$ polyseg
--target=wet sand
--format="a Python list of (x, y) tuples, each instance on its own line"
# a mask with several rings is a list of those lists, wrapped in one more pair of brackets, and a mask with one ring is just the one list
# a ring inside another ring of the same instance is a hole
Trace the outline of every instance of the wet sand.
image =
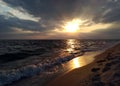
[(91, 63), (83, 67), (78, 68), (71, 71), (66, 74), (60, 76), (55, 79), (48, 84), (47, 86), (120, 86), (120, 44), (117, 44), (117, 45), (111, 48), (106, 50), (106, 51), (99, 55), (95, 56), (95, 60)]

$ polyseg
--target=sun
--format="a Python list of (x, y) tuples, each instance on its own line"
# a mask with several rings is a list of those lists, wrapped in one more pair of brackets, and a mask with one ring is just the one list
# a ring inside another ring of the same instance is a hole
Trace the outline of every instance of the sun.
[(80, 27), (79, 26), (81, 21), (78, 19), (73, 19), (72, 21), (66, 22), (64, 26), (63, 27), (65, 32), (77, 32), (78, 31)]

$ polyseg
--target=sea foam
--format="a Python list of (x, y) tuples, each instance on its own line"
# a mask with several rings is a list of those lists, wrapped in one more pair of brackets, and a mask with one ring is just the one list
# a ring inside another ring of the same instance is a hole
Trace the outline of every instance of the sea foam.
[(5, 71), (6, 70), (0, 71), (0, 86), (1, 86), (12, 83), (14, 81), (16, 81), (20, 79), (25, 77), (29, 77), (37, 74), (44, 71), (45, 70), (54, 66), (61, 64), (70, 60), (74, 58), (75, 57), (74, 54), (69, 56), (64, 57), (60, 57), (56, 58), (55, 59), (50, 61), (46, 60), (46, 62), (42, 63), (35, 64), (31, 65), (29, 65), (16, 69), (7, 70)]

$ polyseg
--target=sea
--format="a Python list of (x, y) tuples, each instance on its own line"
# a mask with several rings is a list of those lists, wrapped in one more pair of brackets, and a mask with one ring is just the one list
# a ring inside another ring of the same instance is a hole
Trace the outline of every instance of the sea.
[[(68, 68), (64, 65), (72, 60), (78, 57), (83, 56), (87, 53), (93, 52), (102, 51), (114, 45), (120, 41), (120, 40), (93, 40), (87, 39), (83, 40), (77, 39), (65, 39), (63, 40), (0, 40), (0, 86), (43, 86), (49, 81), (53, 78), (62, 73), (64, 73), (70, 70), (70, 68)], [(77, 63), (78, 62), (75, 62), (75, 66)], [(25, 83), (24, 84), (24, 85), (21, 84)], [(90, 59), (85, 59), (88, 60)]]

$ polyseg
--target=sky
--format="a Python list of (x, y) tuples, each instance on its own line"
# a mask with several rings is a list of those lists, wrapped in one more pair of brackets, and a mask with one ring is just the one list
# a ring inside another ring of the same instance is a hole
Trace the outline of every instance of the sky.
[[(120, 39), (120, 0), (0, 0), (0, 39), (65, 39), (69, 38), (86, 39)], [(73, 30), (76, 29), (75, 31)]]

